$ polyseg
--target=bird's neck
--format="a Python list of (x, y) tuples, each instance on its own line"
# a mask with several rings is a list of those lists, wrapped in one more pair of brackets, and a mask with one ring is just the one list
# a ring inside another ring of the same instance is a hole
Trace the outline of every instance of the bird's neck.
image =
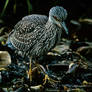
[(51, 23), (56, 24), (54, 18), (51, 16), (49, 16), (48, 21)]
[(45, 26), (45, 27), (47, 31), (51, 31), (54, 30), (55, 26), (52, 22), (48, 21), (47, 22)]
[(54, 22), (53, 21), (52, 17), (50, 15), (46, 24), (45, 27), (49, 29), (50, 28), (54, 28), (56, 26)]
[[(47, 30), (51, 30), (50, 29), (54, 31), (57, 31), (59, 29), (61, 29), (54, 23), (53, 22), (53, 21), (49, 19), (48, 20), (45, 26)], [(55, 29), (56, 29), (57, 30), (55, 30)]]
[(55, 34), (58, 41), (60, 41), (62, 32), (62, 29), (54, 23), (48, 20), (48, 21), (45, 26), (45, 27), (48, 33), (49, 32), (54, 33)]
[(52, 23), (53, 23), (52, 17), (49, 16), (48, 21)]

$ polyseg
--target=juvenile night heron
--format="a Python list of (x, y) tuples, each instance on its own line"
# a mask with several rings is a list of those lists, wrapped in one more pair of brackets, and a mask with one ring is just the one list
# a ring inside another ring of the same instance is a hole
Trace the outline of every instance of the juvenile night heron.
[(41, 15), (33, 15), (27, 16), (25, 17), (16, 24), (12, 32), (10, 33), (7, 44), (8, 44), (8, 48), (9, 46), (10, 48), (15, 50), (16, 54), (17, 53), (21, 52), (21, 54), (24, 58), (25, 57), (31, 58), (29, 57), (35, 58), (40, 57), (47, 53), (53, 48), (54, 48), (56, 44), (60, 41), (62, 32), (62, 30), (65, 30), (66, 33), (68, 33), (68, 31), (65, 25), (64, 20), (65, 20), (67, 16), (67, 12), (63, 7), (59, 6), (54, 6), (56, 7), (52, 7), (49, 12), (49, 17), (48, 17)]

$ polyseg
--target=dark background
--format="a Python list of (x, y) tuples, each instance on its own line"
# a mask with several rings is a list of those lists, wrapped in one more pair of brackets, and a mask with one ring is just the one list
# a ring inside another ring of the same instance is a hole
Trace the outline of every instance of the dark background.
[[(70, 34), (76, 31), (78, 31), (77, 33), (78, 37), (80, 40), (84, 40), (85, 36), (89, 42), (90, 41), (92, 40), (91, 36), (92, 32), (92, 27), (91, 27), (92, 25), (87, 24), (83, 23), (81, 23), (82, 27), (78, 29), (78, 26), (75, 25), (70, 23), (71, 20), (75, 20), (78, 21), (80, 17), (81, 18), (90, 18), (91, 20), (92, 16), (92, 3), (90, 1), (86, 0), (48, 0), (48, 1), (46, 0), (9, 0), (9, 2), (3, 15), (2, 17), (1, 15), (1, 19), (5, 22), (0, 24), (0, 27), (5, 26), (9, 27), (11, 30), (15, 24), (23, 17), (30, 14), (43, 14), (48, 16), (48, 15), (50, 8), (57, 5), (62, 6), (68, 11), (68, 17), (66, 21), (67, 26), (69, 30)], [(2, 13), (3, 8), (5, 4), (5, 1), (7, 0), (0, 0), (0, 13)], [(32, 8), (29, 11), (28, 9), (28, 5), (27, 1), (29, 1), (30, 4)], [(14, 10), (15, 8), (15, 12)]]

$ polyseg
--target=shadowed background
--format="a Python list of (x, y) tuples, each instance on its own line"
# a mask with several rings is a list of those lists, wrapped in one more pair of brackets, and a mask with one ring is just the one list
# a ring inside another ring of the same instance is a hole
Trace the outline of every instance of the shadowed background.
[[(80, 18), (91, 18), (92, 14), (92, 6), (90, 0), (88, 3), (88, 0), (47, 0), (49, 1), (45, 0), (0, 0), (0, 28), (4, 27), (2, 26), (8, 27), (8, 30), (11, 30), (18, 21), (23, 17), (30, 14), (43, 14), (48, 16), (48, 11), (49, 13), (50, 8), (57, 5), (62, 6), (66, 9), (67, 9), (68, 13), (68, 17), (66, 23), (70, 33), (70, 35), (75, 32), (76, 32), (76, 35), (77, 33), (79, 39), (81, 40), (88, 39), (86, 40), (90, 41), (92, 40), (91, 36), (92, 30), (91, 32), (92, 26), (91, 28), (92, 22), (89, 26), (89, 24), (81, 23), (81, 26), (80, 24), (79, 26), (80, 23), (78, 22)], [(75, 24), (75, 22), (71, 23), (71, 20), (76, 20), (79, 24)], [(72, 38), (71, 35), (70, 38)], [(3, 24), (2, 22), (3, 20)]]

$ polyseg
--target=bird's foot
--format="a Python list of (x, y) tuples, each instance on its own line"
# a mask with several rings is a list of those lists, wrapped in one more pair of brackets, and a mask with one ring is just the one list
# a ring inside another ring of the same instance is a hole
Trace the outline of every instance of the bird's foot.
[(44, 85), (48, 82), (50, 84), (54, 87), (56, 86), (56, 83), (60, 82), (58, 81), (57, 81), (51, 78), (46, 74), (45, 73), (45, 78), (42, 80), (44, 81), (43, 84)]

